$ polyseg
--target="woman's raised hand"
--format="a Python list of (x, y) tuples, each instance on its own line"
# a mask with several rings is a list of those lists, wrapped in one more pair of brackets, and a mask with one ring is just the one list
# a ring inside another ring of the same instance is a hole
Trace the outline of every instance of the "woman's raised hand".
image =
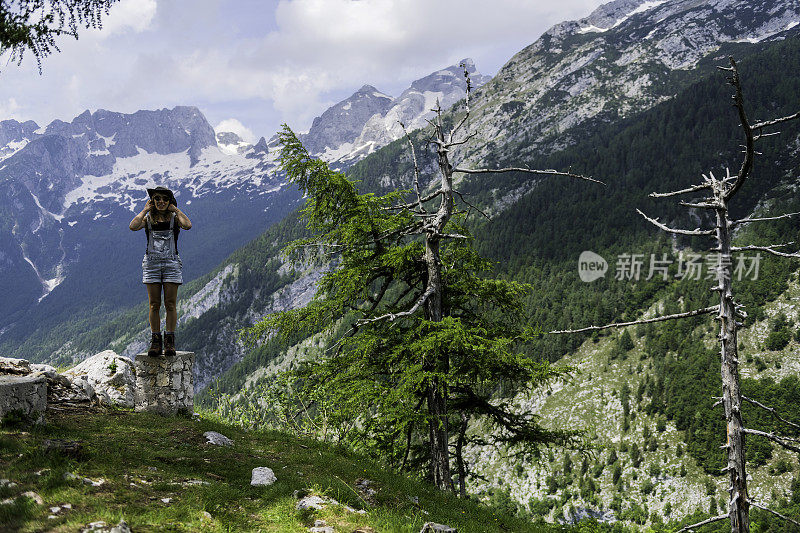
[(148, 212), (152, 210), (154, 208), (152, 199), (150, 198), (148, 198), (147, 202), (144, 208), (144, 212)]

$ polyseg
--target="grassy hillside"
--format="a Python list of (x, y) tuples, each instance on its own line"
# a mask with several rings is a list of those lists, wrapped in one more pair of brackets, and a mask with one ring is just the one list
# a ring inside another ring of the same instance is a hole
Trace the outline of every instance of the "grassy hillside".
[[(321, 519), (337, 531), (416, 532), (428, 521), (451, 525), (461, 532), (546, 531), (555, 529), (502, 514), (496, 510), (440, 492), (433, 487), (387, 471), (376, 463), (333, 446), (277, 432), (248, 432), (205, 417), (195, 420), (116, 410), (112, 411), (51, 414), (45, 427), (3, 427), (0, 431), (0, 476), (16, 484), (0, 486), (0, 499), (13, 499), (11, 504), (0, 504), (0, 531), (76, 531), (90, 523), (103, 520), (111, 526), (124, 519), (133, 531), (247, 531), (302, 532)], [(340, 503), (318, 511), (296, 511), (299, 495), (316, 495), (333, 498)], [(268, 487), (250, 486), (252, 468), (269, 466), (277, 476), (276, 484)], [(44, 447), (46, 439), (79, 442), (78, 452), (47, 451)], [(203, 432), (218, 431), (235, 441), (232, 447), (207, 445)], [(44, 500), (41, 506), (20, 494), (34, 490)]]

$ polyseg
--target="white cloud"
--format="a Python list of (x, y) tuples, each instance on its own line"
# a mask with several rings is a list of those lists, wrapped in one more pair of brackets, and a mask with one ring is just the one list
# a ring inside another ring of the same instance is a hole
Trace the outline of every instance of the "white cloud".
[(108, 15), (102, 19), (102, 29), (99, 33), (100, 37), (107, 37), (116, 33), (123, 33), (127, 31), (132, 31), (136, 33), (141, 33), (149, 28), (157, 12), (157, 4), (156, 0), (123, 0), (112, 6)]
[(214, 127), (215, 133), (226, 132), (232, 132), (236, 134), (246, 142), (253, 144), (257, 141), (256, 135), (248, 128), (238, 120), (234, 118), (230, 118), (222, 121)]
[(205, 94), (224, 93), (229, 97), (269, 99), (283, 119), (304, 127), (330, 104), (330, 95), (369, 83), (388, 93), (400, 91), (412, 80), (468, 57), (473, 57), (480, 72), (493, 74), (514, 53), (532, 42), (551, 25), (565, 19), (586, 16), (601, 0), (562, 0), (557, 8), (548, 3), (525, 0), (466, 1), (460, 0), (358, 0), (280, 0), (275, 10), (276, 29), (260, 38), (193, 52), (175, 75), (190, 80)]
[(561, 0), (557, 3), (529, 0), (336, 0), (169, 0), (123, 0), (113, 5), (101, 31), (81, 32), (79, 41), (66, 38), (58, 44), (63, 50), (43, 60), (43, 75), (39, 76), (35, 62), (28, 58), (21, 67), (0, 68), (0, 105), (13, 96), (18, 104), (18, 113), (44, 124), (57, 117), (67, 121), (84, 110), (102, 108), (124, 112), (182, 105), (197, 105), (213, 123), (237, 116), (259, 135), (271, 136), (284, 121), (297, 131), (307, 129), (315, 116), (365, 83), (396, 97), (411, 81), (470, 56), (481, 74), (494, 74), (511, 56), (536, 40), (550, 26), (563, 20), (585, 17), (604, 0)]
[(18, 104), (15, 98), (11, 97), (4, 101), (0, 101), (0, 120), (4, 120), (9, 119), (14, 117), (14, 112), (18, 110), (20, 106)]

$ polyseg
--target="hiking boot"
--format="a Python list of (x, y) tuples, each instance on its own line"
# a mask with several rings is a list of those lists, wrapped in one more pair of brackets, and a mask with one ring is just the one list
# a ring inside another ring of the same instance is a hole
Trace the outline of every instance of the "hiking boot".
[(165, 333), (164, 338), (164, 347), (165, 355), (169, 357), (176, 355), (175, 346), (175, 333)]
[(155, 357), (163, 355), (162, 348), (162, 336), (160, 332), (158, 333), (152, 333), (152, 338), (150, 347), (148, 351), (148, 356)]

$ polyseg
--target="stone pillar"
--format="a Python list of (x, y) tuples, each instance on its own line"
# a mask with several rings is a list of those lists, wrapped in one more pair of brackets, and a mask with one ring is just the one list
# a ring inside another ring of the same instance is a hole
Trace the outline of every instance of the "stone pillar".
[(48, 386), (46, 377), (42, 375), (0, 375), (0, 419), (11, 413), (15, 412), (27, 418), (35, 423), (43, 423), (45, 411), (47, 407), (47, 392)]
[(193, 368), (195, 357), (195, 352), (177, 351), (176, 355), (171, 357), (162, 356), (156, 357), (149, 357), (146, 352), (137, 354), (134, 363), (136, 374), (136, 411), (148, 411), (166, 415), (184, 414), (190, 417), (193, 413)]

